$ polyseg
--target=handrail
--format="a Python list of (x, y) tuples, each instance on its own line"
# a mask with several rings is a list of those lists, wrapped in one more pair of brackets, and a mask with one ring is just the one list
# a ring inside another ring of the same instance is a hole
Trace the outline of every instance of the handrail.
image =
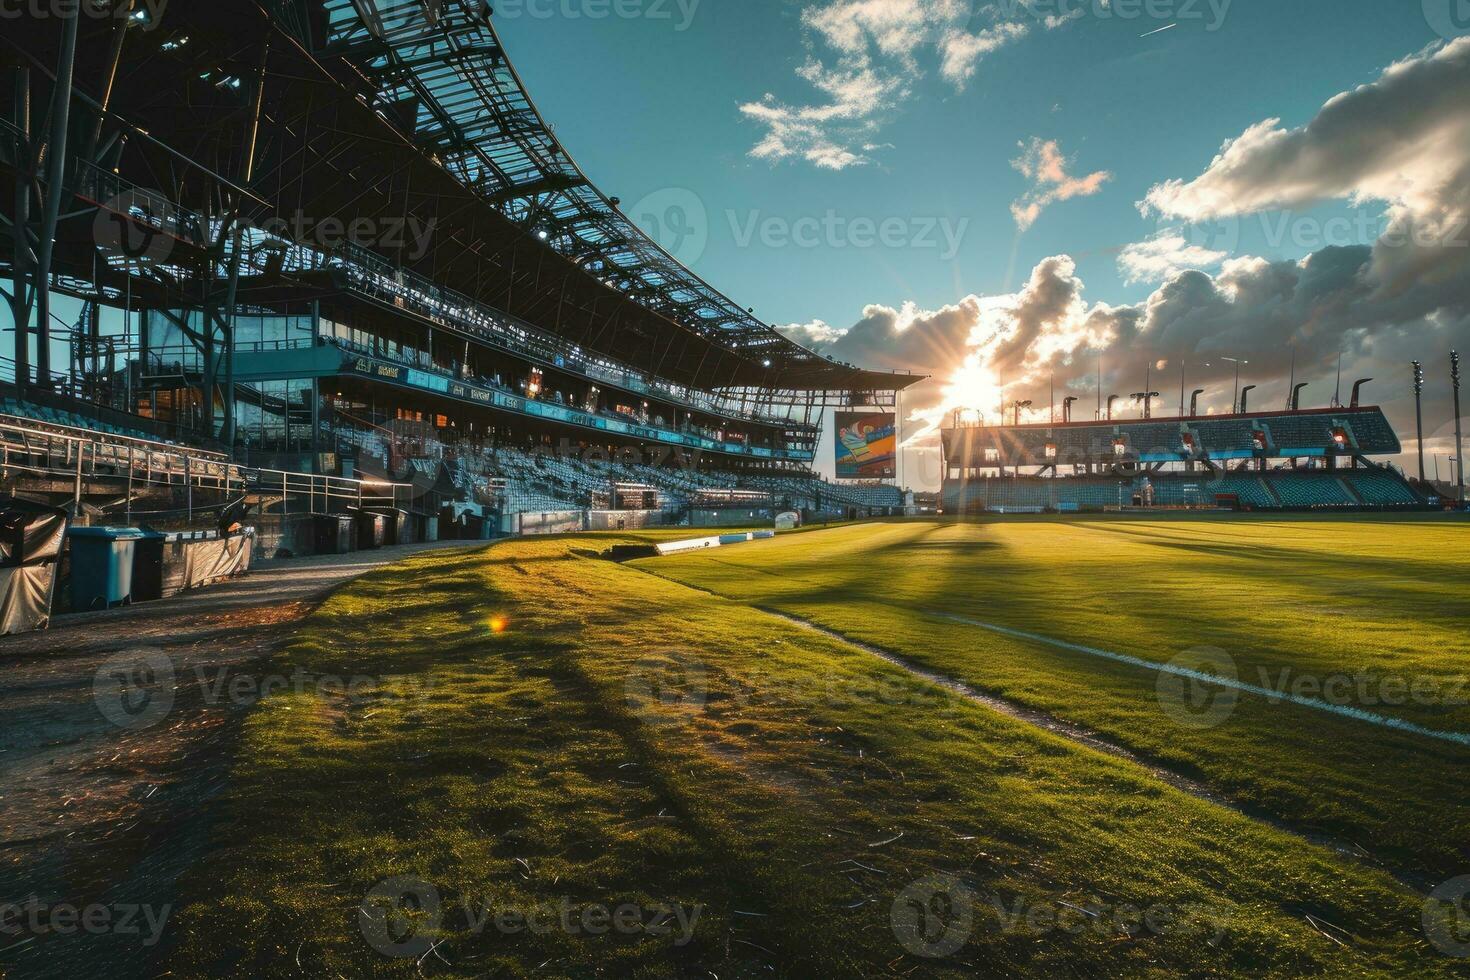
[(208, 511), (209, 506), (195, 506), (194, 490), (214, 492), (227, 497), (248, 492), (271, 494), (280, 492), (284, 514), (292, 500), (306, 499), (309, 513), (328, 513), (335, 507), (398, 507), (400, 492), (411, 500), (413, 487), (401, 483), (242, 466), (217, 453), (70, 428), (70, 432), (56, 432), (30, 424), (22, 417), (0, 414), (0, 474), (23, 473), (71, 482), (74, 503), (79, 505), (88, 484), (101, 478), (126, 480), (125, 515), (130, 521), (133, 501), (141, 487), (180, 488), (186, 491), (185, 513), (191, 520), (195, 510)]
[[(23, 430), (76, 442), (97, 442), (100, 434), (84, 428), (8, 413), (0, 413), (0, 425), (19, 430)], [(185, 453), (196, 458), (224, 462), (229, 460), (228, 454), (133, 436), (109, 433), (105, 436), (109, 442), (121, 442), (158, 452)], [(65, 430), (61, 432), (52, 432), (47, 429), (36, 429), (31, 426), (42, 426)]]
[[(275, 237), (287, 251), (287, 270), (309, 272), (337, 269), (347, 273), (348, 287), (372, 300), (386, 298), (396, 306), (412, 305), (415, 312), (436, 323), (473, 333), (516, 353), (546, 361), (559, 369), (570, 370), (639, 393), (738, 419), (799, 429), (816, 428), (798, 420), (732, 408), (728, 398), (687, 388), (679, 389), (646, 382), (635, 368), (604, 358), (605, 364), (589, 357), (580, 347), (509, 314), (489, 307), (465, 294), (396, 265), (351, 241), (330, 253)], [(78, 161), (77, 191), (102, 205), (117, 200), (141, 202), (136, 215), (130, 207), (128, 215), (204, 249), (211, 246), (212, 220), (86, 161)], [(240, 256), (253, 271), (263, 271), (255, 241)], [(224, 246), (221, 262), (229, 262), (234, 245), (231, 236), (221, 236)]]

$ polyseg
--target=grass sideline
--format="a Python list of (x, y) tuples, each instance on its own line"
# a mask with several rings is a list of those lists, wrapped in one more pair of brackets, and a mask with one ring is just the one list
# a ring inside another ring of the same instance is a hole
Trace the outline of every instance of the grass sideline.
[[(181, 939), (166, 966), (170, 975), (705, 976), (1046, 975), (1210, 975), (1255, 974), (1452, 975), (1419, 931), (1421, 901), (1389, 878), (1163, 785), (1142, 770), (982, 709), (864, 653), (748, 607), (587, 556), (613, 543), (666, 538), (667, 534), (602, 534), (508, 541), (470, 555), (425, 555), (371, 574), (331, 597), (279, 659), (280, 670), (375, 678), (351, 695), (329, 686), (277, 693), (261, 702), (247, 723), (208, 861), (187, 880)], [(369, 892), (395, 877), (431, 883), (438, 900), (393, 918), (412, 956), (389, 958), (365, 941), (360, 912)], [(700, 911), (687, 943), (680, 933), (591, 934), (556, 911), (622, 906)], [(542, 932), (509, 931), (484, 913), (512, 911), (564, 924)], [(784, 539), (823, 543), (825, 534)]]
[(888, 523), (638, 564), (660, 575), (805, 618), (986, 691), (1082, 724), (1255, 808), (1309, 831), (1324, 832), (1381, 855), (1391, 864), (1441, 881), (1470, 868), (1470, 798), (1463, 777), (1470, 750), (1243, 693), (1222, 723), (1195, 727), (1162, 710), (1157, 674), (941, 618), (945, 613), (1164, 663), (1197, 649), (1226, 651), (1240, 679), (1266, 688), (1318, 692), (1322, 679), (1360, 676), (1418, 681), (1438, 696), (1384, 698), (1395, 689), (1369, 683), (1368, 697), (1407, 703), (1358, 705), (1440, 730), (1470, 732), (1470, 640), (1470, 549), (1462, 522), (1354, 519), (1154, 521), (1111, 519)]

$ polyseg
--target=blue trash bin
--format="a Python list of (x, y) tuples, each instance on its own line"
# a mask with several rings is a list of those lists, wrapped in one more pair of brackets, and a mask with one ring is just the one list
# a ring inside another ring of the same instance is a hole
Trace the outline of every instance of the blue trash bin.
[(144, 535), (139, 529), (114, 527), (75, 527), (68, 530), (70, 545), (70, 585), (72, 609), (77, 612), (104, 609), (130, 602), (132, 598), (135, 548)]

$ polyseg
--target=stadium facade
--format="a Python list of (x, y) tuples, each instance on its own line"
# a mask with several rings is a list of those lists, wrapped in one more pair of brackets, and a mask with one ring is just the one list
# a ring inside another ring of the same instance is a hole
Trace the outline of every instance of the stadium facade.
[[(226, 508), (242, 492), (266, 516), (359, 509), (368, 498), (414, 515), (419, 535), (571, 528), (693, 518), (710, 523), (797, 509), (814, 516), (890, 513), (902, 503), (894, 485), (825, 483), (811, 470), (824, 414), (831, 408), (889, 409), (917, 376), (868, 371), (821, 357), (784, 337), (670, 257), (583, 174), (529, 99), (482, 3), (411, 0), (233, 0), (153, 6), (124, 0), (76, 6), (61, 0), (54, 14), (8, 21), (0, 52), (0, 201), (6, 217), (0, 260), (15, 322), (31, 324), (5, 372), (11, 481), (66, 497), (69, 468), (77, 466), (72, 496), (102, 520)], [(157, 491), (146, 506), (135, 499), (139, 485)]]
[(1371, 458), (1401, 453), (1400, 441), (1380, 408), (1354, 405), (1272, 412), (1137, 419), (1109, 419), (990, 426), (959, 412), (942, 431), (944, 461), (943, 510), (952, 514), (991, 512), (1027, 513), (1120, 510), (1132, 508), (1223, 508), (1249, 510), (1409, 509), (1426, 507), (1426, 499), (1396, 470)]

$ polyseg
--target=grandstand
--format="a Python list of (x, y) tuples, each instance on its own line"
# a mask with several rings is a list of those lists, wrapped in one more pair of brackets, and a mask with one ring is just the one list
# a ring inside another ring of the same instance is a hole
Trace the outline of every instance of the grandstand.
[[(0, 247), (16, 322), (30, 324), (0, 387), (20, 445), (42, 426), (89, 456), (81, 470), (70, 455), (6, 467), (6, 490), (76, 508), (78, 522), (149, 520), (178, 528), (207, 523), (243, 500), (267, 542), (293, 551), (311, 548), (315, 518), (360, 510), (365, 496), (411, 514), (418, 536), (486, 536), (535, 529), (688, 522), (720, 494), (820, 519), (892, 512), (903, 504), (896, 487), (827, 483), (811, 470), (822, 421), (831, 408), (888, 407), (918, 376), (869, 371), (823, 358), (790, 341), (668, 256), (583, 174), (532, 104), (484, 8), (456, 3), (431, 16), (418, 0), (279, 0), (171, 6), (161, 24), (143, 7), (126, 18), (79, 18), (73, 38), (62, 18), (22, 18), (6, 26), (0, 106), (55, 105), (60, 111), (0, 115), (0, 196), (6, 216)], [(167, 458), (184, 476), (144, 505), (133, 498), (128, 457)], [(207, 494), (197, 475), (205, 462), (230, 472)], [(70, 78), (33, 52), (75, 55)], [(14, 191), (37, 187), (39, 205)]]
[(1397, 454), (1402, 446), (1380, 408), (1352, 406), (1282, 412), (1156, 419), (1112, 419), (989, 427), (956, 414), (942, 433), (945, 473), (941, 502), (946, 513), (1021, 513), (1220, 508), (1251, 510), (1391, 509), (1423, 508), (1427, 502), (1396, 468), (1374, 462), (1370, 457)]

